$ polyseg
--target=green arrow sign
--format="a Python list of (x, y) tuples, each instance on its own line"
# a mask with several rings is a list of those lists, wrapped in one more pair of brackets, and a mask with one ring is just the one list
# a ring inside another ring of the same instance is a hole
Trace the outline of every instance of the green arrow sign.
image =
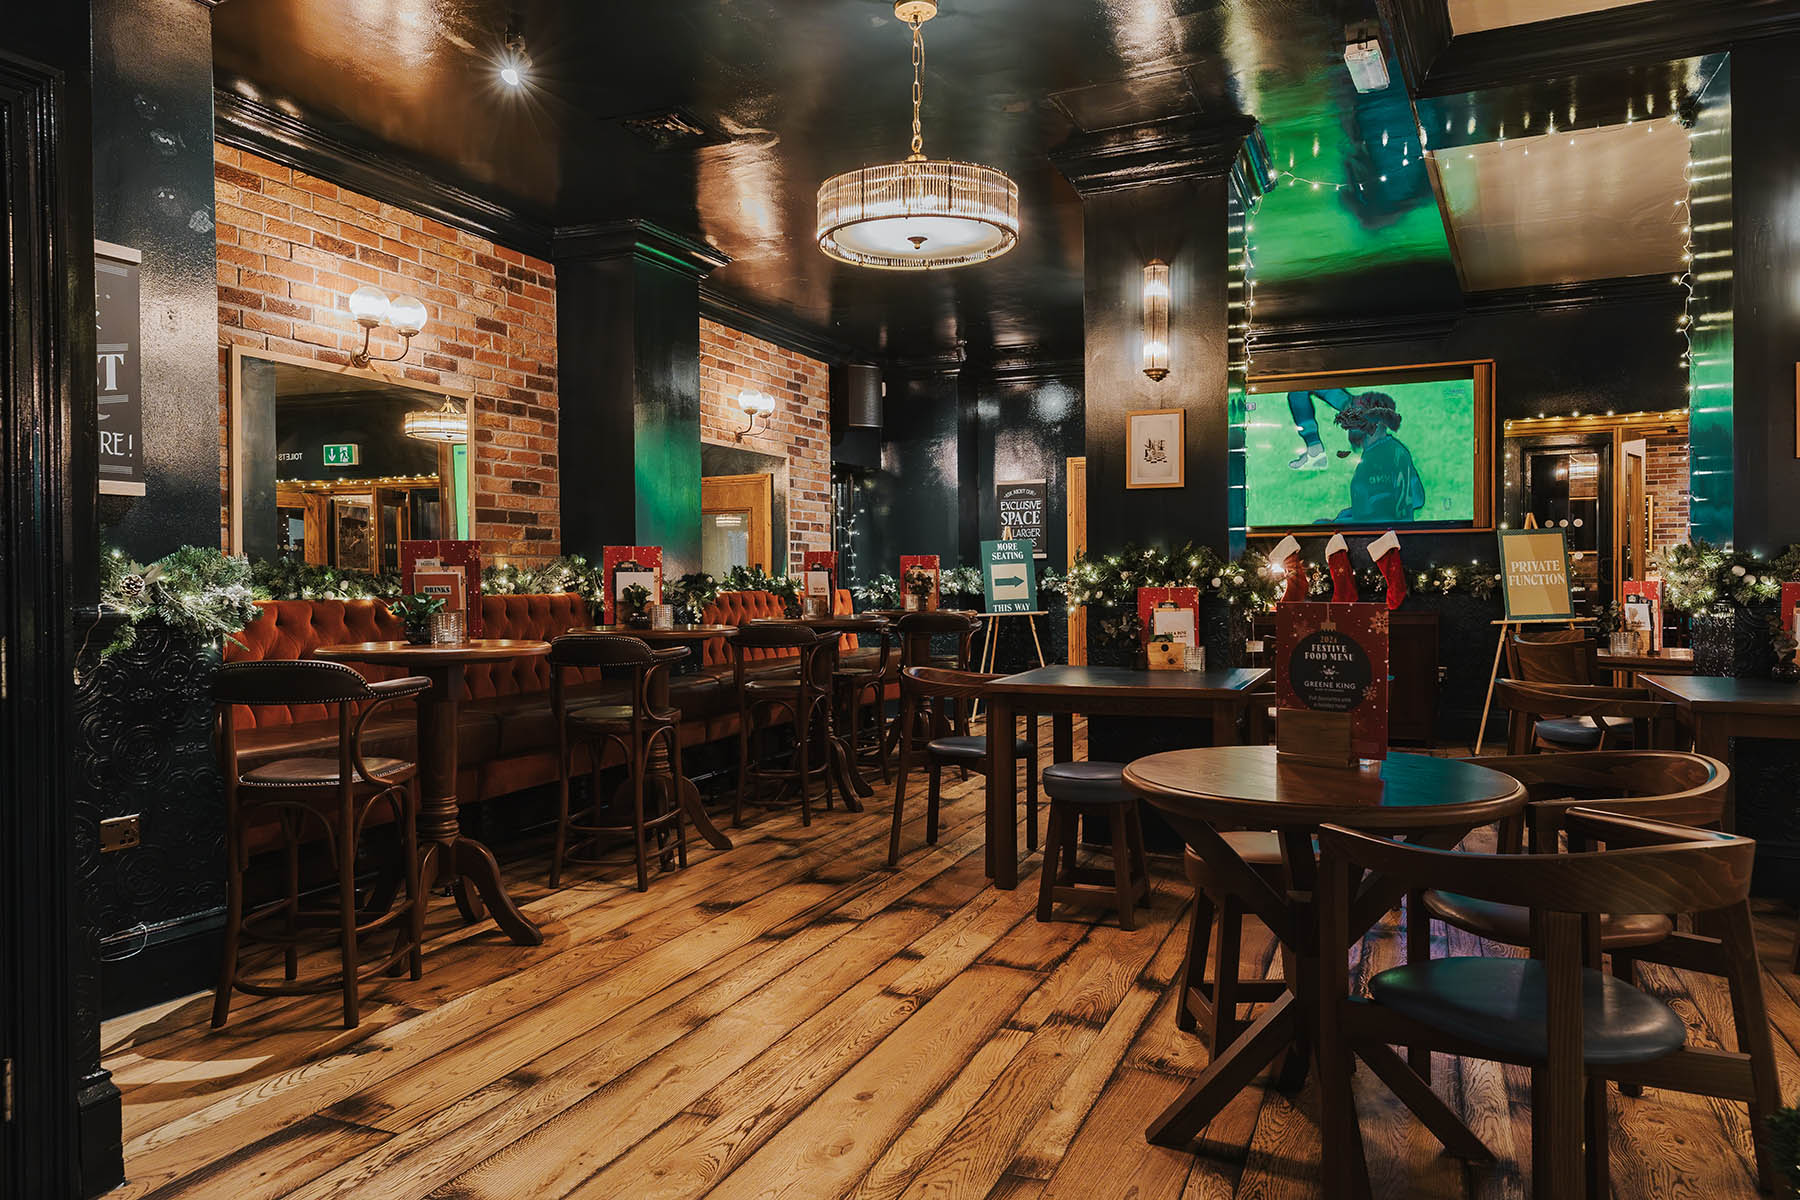
[(982, 548), (985, 609), (989, 614), (1032, 612), (1037, 610), (1036, 578), (1033, 563), (1034, 542), (1027, 539), (983, 541)]

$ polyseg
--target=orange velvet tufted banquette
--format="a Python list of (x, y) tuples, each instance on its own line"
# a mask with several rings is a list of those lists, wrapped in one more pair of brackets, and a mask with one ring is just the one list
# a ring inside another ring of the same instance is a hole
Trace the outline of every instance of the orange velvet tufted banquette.
[[(778, 619), (787, 615), (783, 601), (772, 593), (759, 591), (721, 591), (715, 599), (703, 609), (703, 623), (735, 626), (754, 619)], [(731, 653), (722, 637), (708, 641), (705, 646), (703, 664), (707, 666), (723, 666), (732, 663)], [(747, 662), (796, 656), (798, 650), (749, 648)]]
[[(573, 592), (548, 595), (503, 595), (482, 597), (482, 638), (550, 641), (572, 629), (592, 625), (587, 600)], [(539, 656), (468, 665), (466, 669), (467, 698), (483, 699), (550, 691), (548, 659)], [(570, 670), (574, 683), (599, 678), (599, 671)]]

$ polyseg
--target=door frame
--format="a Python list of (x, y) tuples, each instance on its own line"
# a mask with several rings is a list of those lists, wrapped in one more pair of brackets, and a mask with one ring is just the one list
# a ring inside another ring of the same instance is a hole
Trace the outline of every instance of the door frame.
[(0, 342), (0, 654), (0, 877), (0, 981), (9, 1002), (0, 1006), (0, 1056), (12, 1064), (12, 1120), (0, 1119), (0, 1195), (55, 1197), (96, 1194), (120, 1183), (117, 1091), (98, 1064), (99, 1022), (91, 934), (77, 925), (74, 814), (73, 624), (77, 598), (95, 595), (95, 404), (90, 103), (88, 78), (0, 52), (0, 133), (8, 142), (0, 156), (0, 261), (14, 263)]
[[(701, 512), (703, 521), (706, 513), (712, 511), (747, 509), (761, 512), (762, 518), (760, 524), (753, 519), (749, 551), (750, 566), (761, 565), (771, 576), (785, 573), (788, 565), (785, 560), (787, 548), (782, 548), (783, 561), (777, 564), (773, 559), (774, 478), (771, 474), (706, 476), (702, 478)], [(723, 492), (729, 492), (733, 498), (726, 500), (719, 496)], [(715, 502), (708, 503), (711, 495)]]

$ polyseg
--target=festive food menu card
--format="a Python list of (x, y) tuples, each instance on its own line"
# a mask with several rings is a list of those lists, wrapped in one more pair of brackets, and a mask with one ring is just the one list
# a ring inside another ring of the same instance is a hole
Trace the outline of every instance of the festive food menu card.
[(907, 573), (916, 566), (925, 571), (930, 577), (929, 602), (920, 608), (936, 609), (939, 605), (940, 595), (940, 560), (938, 555), (901, 555), (900, 560), (900, 571), (899, 580), (902, 593), (902, 601), (903, 607), (907, 605), (908, 599), (912, 594), (907, 585)]
[(1154, 587), (1138, 589), (1138, 611), (1141, 642), (1147, 646), (1156, 635), (1165, 635), (1186, 645), (1198, 645), (1198, 613), (1199, 589), (1192, 587)]
[(409, 595), (422, 593), (446, 599), (445, 612), (465, 612), (466, 635), (472, 638), (481, 636), (481, 567), (479, 543), (471, 540), (407, 540), (400, 543), (402, 591)]
[(1349, 714), (1351, 752), (1361, 759), (1385, 759), (1387, 744), (1389, 675), (1389, 613), (1384, 604), (1339, 605), (1315, 602), (1282, 604), (1277, 610), (1276, 668), (1278, 709)]
[(662, 576), (663, 554), (661, 546), (606, 546), (603, 550), (602, 564), (603, 594), (603, 624), (616, 624), (620, 616), (618, 601), (623, 591), (633, 585), (644, 586), (650, 593), (649, 604), (662, 604)]
[(826, 590), (828, 598), (835, 588), (838, 574), (838, 554), (834, 551), (806, 551), (803, 555), (803, 572), (808, 576), (815, 572), (825, 572), (829, 580)]
[(1800, 583), (1784, 582), (1781, 586), (1779, 602), (1779, 609), (1783, 626), (1790, 634), (1800, 637), (1800, 627), (1796, 626), (1797, 611), (1800, 607)]
[(1663, 618), (1662, 581), (1657, 579), (1638, 581), (1626, 580), (1623, 585), (1625, 626), (1629, 629), (1644, 629), (1650, 633), (1649, 647), (1651, 652), (1660, 652), (1663, 647)]

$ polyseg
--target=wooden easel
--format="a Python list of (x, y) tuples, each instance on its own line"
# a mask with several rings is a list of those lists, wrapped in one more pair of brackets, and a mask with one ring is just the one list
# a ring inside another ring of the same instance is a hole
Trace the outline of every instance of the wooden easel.
[[(986, 621), (985, 639), (977, 665), (981, 673), (992, 673), (997, 656), (998, 630), (998, 620), (1009, 617), (1022, 617), (1027, 619), (1040, 668), (1046, 664), (1034, 618), (1046, 614), (1048, 610), (1031, 610), (1033, 611), (999, 613), (985, 612), (976, 615)], [(971, 712), (971, 721), (979, 714), (981, 700), (977, 697)]]
[[(1511, 629), (1532, 625), (1563, 625), (1569, 628), (1591, 622), (1592, 618), (1570, 617), (1506, 618), (1490, 623), (1501, 628), (1473, 751), (1475, 756), (1480, 756), (1485, 736), (1486, 722), (1490, 712), (1492, 699), (1497, 683), (1498, 672)], [(1538, 525), (1535, 514), (1527, 514), (1523, 529), (1538, 529)]]

